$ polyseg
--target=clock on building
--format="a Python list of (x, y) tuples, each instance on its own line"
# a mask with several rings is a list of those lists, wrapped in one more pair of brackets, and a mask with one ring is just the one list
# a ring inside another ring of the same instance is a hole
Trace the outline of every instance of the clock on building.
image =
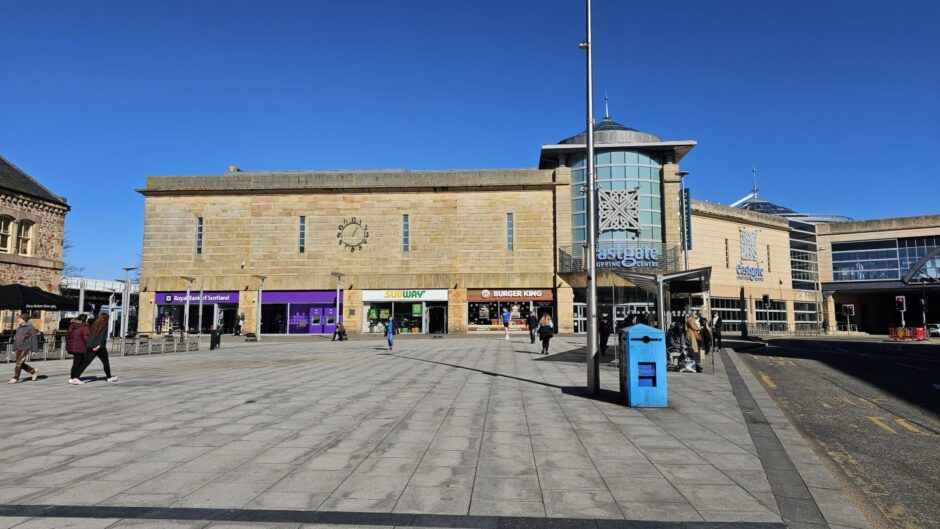
[(337, 237), (340, 245), (346, 246), (351, 252), (360, 251), (367, 242), (369, 233), (367, 225), (363, 224), (361, 220), (354, 217), (350, 219), (343, 219), (343, 223), (338, 226), (338, 230)]

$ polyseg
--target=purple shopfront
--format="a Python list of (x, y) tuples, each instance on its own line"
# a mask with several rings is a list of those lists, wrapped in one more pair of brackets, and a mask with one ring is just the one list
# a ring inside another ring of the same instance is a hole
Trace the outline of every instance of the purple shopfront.
[[(333, 334), (340, 318), (336, 310), (337, 300), (335, 291), (264, 291), (262, 295), (262, 334), (273, 334), (305, 335), (310, 334)], [(341, 291), (339, 300), (341, 312), (343, 296)]]
[(238, 291), (192, 291), (187, 299), (186, 292), (155, 292), (156, 309), (154, 316), (153, 331), (158, 334), (176, 333), (182, 328), (187, 302), (189, 306), (189, 317), (188, 328), (190, 332), (208, 332), (213, 329), (219, 329), (226, 333), (234, 333), (239, 323), (238, 312), (240, 296)]

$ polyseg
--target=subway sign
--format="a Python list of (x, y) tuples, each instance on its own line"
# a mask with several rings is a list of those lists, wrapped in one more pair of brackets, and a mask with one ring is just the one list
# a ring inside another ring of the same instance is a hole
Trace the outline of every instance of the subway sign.
[(660, 253), (658, 249), (650, 246), (640, 246), (636, 247), (598, 248), (596, 258), (596, 268), (655, 269), (660, 267)]

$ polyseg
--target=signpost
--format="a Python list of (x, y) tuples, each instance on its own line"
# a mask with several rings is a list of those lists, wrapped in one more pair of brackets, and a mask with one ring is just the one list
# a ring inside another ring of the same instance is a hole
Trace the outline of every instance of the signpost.
[(847, 318), (847, 331), (851, 332), (851, 318), (855, 313), (855, 308), (854, 304), (844, 304), (843, 307), (843, 312)]

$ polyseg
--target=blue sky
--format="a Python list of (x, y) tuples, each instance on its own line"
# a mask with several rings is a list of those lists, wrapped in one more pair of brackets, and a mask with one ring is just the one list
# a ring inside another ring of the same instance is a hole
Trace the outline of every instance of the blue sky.
[[(0, 18), (4, 71), (0, 87), (0, 153), (72, 203), (66, 230), (75, 247), (69, 259), (95, 277), (116, 278), (121, 266), (138, 263), (141, 244), (143, 199), (136, 192), (148, 175), (221, 173), (230, 163), (246, 169), (405, 168), (409, 169), (530, 167), (537, 164), (539, 147), (583, 130), (583, 11), (583, 0), (495, 1), (187, 1), (5, 2)], [(595, 0), (595, 78), (598, 118), (607, 91), (614, 120), (671, 139), (696, 139), (700, 144), (682, 163), (695, 197), (728, 204), (750, 191), (752, 166), (759, 167), (761, 196), (798, 210), (839, 213), (861, 219), (938, 213), (940, 90), (938, 1), (657, 1)]]

